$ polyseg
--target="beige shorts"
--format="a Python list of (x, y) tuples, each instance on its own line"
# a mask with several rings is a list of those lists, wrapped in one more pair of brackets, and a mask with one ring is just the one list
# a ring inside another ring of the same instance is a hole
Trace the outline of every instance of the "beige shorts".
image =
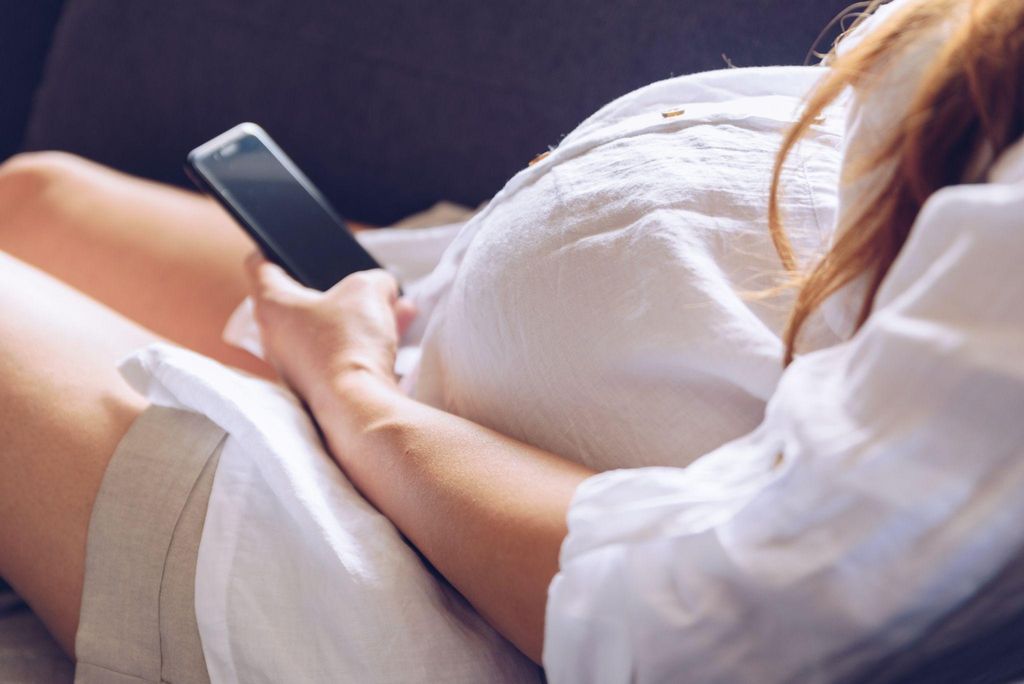
[(106, 471), (92, 513), (88, 534), (83, 595), (76, 644), (77, 660), (75, 682), (83, 684), (161, 682), (188, 684), (209, 682), (195, 616), (194, 587), (197, 553), (214, 475), (226, 433), (202, 415), (153, 405), (137, 418), (116, 449)]

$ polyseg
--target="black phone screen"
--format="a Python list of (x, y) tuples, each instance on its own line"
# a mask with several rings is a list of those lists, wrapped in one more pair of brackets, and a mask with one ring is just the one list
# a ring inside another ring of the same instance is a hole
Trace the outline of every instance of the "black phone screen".
[[(350, 273), (379, 267), (375, 260), (358, 244), (319, 192), (268, 137), (266, 144), (258, 135), (243, 131), (235, 136), (228, 136), (220, 143), (211, 147), (209, 143), (190, 155), (190, 164), (217, 197), (260, 245), (268, 258), (278, 263), (305, 285), (325, 291)], [(252, 129), (265, 136), (261, 129), (249, 124)]]

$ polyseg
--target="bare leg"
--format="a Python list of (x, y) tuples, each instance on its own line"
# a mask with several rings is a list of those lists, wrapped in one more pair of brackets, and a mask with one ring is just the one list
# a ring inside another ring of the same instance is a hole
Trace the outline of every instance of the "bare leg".
[(36, 153), (13, 158), (0, 166), (0, 249), (53, 275), (118, 312), (169, 339), (231, 365), (267, 376), (274, 374), (268, 366), (248, 354), (224, 344), (219, 336), (231, 311), (247, 294), (242, 259), (256, 247), (216, 204), (200, 195), (128, 176), (64, 153)]
[(152, 333), (46, 275), (0, 252), (0, 573), (31, 606), (69, 654), (73, 653), (82, 589), (86, 535), (93, 503), (113, 449), (146, 403), (117, 374), (114, 362), (128, 352), (158, 339)]

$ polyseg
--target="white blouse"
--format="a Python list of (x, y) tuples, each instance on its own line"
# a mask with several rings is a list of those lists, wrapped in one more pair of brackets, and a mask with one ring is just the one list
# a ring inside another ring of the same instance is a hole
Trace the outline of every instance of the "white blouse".
[[(765, 682), (836, 681), (909, 644), (990, 581), (1020, 551), (1024, 535), (1024, 291), (1020, 265), (1024, 252), (1024, 150), (1016, 149), (1017, 159), (987, 185), (953, 187), (936, 193), (924, 209), (907, 244), (880, 291), (876, 308), (863, 329), (851, 341), (801, 357), (784, 373), (761, 425), (749, 435), (725, 445), (685, 468), (615, 470), (591, 478), (578, 489), (569, 514), (569, 534), (561, 553), (561, 570), (549, 591), (544, 661), (551, 682), (692, 681)], [(1010, 611), (1024, 608), (1018, 593), (1005, 596)]]
[[(868, 323), (848, 341), (802, 355), (782, 375), (756, 430), (709, 453), (686, 468), (648, 468), (608, 471), (583, 483), (572, 502), (559, 573), (549, 589), (544, 661), (551, 682), (833, 682), (905, 672), (929, 653), (1024, 609), (1024, 596), (999, 573), (1022, 553), (1024, 527), (1024, 294), (1020, 265), (1024, 252), (1024, 144), (1020, 142), (999, 160), (986, 184), (951, 187), (936, 193), (924, 207), (902, 252), (883, 283)], [(856, 95), (848, 111), (846, 162), (871, 151), (901, 118), (906, 92), (943, 39), (939, 33), (920, 43), (870, 91)], [(843, 190), (838, 223), (886, 176), (880, 173)], [(984, 611), (961, 612), (953, 635), (942, 623), (979, 593), (992, 597)], [(828, 314), (856, 311), (856, 285), (828, 305)]]
[[(777, 264), (763, 213), (771, 166), (782, 132), (798, 117), (803, 95), (824, 73), (820, 68), (789, 67), (712, 72), (653, 84), (610, 104), (572, 133), (545, 159), (523, 170), (461, 230), (429, 276), (404, 285), (422, 313), (407, 343), (420, 343), (421, 357), (405, 385), (418, 398), (601, 469), (650, 465), (681, 465), (756, 426), (781, 372), (779, 334), (789, 303), (787, 295), (768, 302), (743, 297), (739, 290), (764, 288)], [(537, 682), (539, 672), (427, 569), (389, 522), (359, 496), (328, 457), (300, 403), (276, 386), (248, 378), (184, 350), (158, 346), (130, 358), (123, 371), (153, 402), (200, 411), (229, 432), (213, 484), (197, 562), (195, 611), (212, 682), (307, 681)], [(816, 128), (787, 173), (785, 208), (804, 252), (820, 249), (829, 239), (836, 200), (843, 112), (840, 106)], [(423, 242), (423, 232), (380, 231), (360, 238), (385, 264), (411, 273), (406, 246)], [(452, 229), (437, 229), (426, 241), (451, 239)], [(822, 324), (819, 337), (829, 344), (839, 338)]]
[[(766, 205), (772, 167), (782, 134), (798, 119), (804, 95), (824, 72), (816, 68), (790, 67), (711, 72), (652, 84), (605, 106), (531, 167), (518, 174), (458, 236), (437, 269), (415, 292), (428, 314), (420, 364), (410, 383), (415, 398), (596, 469), (663, 465), (684, 466), (708, 451), (755, 428), (782, 371), (780, 333), (792, 304), (792, 292), (765, 299), (747, 296), (776, 284), (782, 268), (768, 231)], [(841, 105), (815, 126), (794, 157), (785, 177), (784, 211), (800, 252), (817, 254), (828, 245), (834, 223), (844, 117)], [(815, 343), (832, 344), (841, 339), (830, 328), (819, 324)]]
[[(850, 293), (836, 300), (811, 325), (809, 352), (782, 374), (779, 335), (792, 295), (766, 300), (743, 296), (770, 284), (779, 267), (764, 218), (770, 167), (783, 131), (798, 115), (802, 97), (824, 73), (819, 67), (715, 71), (653, 84), (604, 107), (544, 158), (520, 173), (466, 226), (429, 233), (443, 243), (459, 232), (430, 275), (405, 285), (423, 312), (408, 341), (422, 356), (404, 382), (415, 397), (607, 472), (584, 482), (573, 501), (559, 573), (549, 591), (544, 661), (551, 682), (834, 680), (906, 645), (991, 577), (1019, 547), (1022, 422), (1014, 419), (1024, 406), (1019, 273), (1012, 270), (1024, 240), (1010, 225), (1024, 204), (1024, 187), (1008, 183), (1024, 166), (1010, 163), (991, 185), (949, 189), (933, 198), (880, 294), (877, 310), (863, 330), (848, 342)], [(212, 682), (309, 681), (536, 682), (539, 673), (446, 585), (428, 571), (390, 523), (363, 500), (326, 455), (308, 416), (291, 394), (183, 350), (157, 345), (125, 361), (123, 372), (152, 402), (204, 412), (229, 433), (214, 482), (197, 564), (196, 612)], [(823, 250), (833, 235), (847, 99), (815, 125), (787, 168), (783, 211), (803, 256)], [(361, 238), (387, 265), (419, 272), (423, 233), (381, 232)]]

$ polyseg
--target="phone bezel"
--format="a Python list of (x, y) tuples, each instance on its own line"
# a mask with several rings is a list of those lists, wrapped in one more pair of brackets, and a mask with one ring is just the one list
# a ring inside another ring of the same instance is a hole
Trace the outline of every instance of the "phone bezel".
[(245, 216), (244, 209), (238, 206), (204, 171), (200, 162), (210, 157), (232, 143), (238, 143), (247, 137), (255, 137), (301, 186), (350, 237), (353, 247), (365, 255), (367, 262), (379, 267), (373, 258), (352, 236), (345, 222), (311, 181), (276, 143), (263, 128), (253, 122), (245, 122), (235, 126), (197, 147), (187, 154), (185, 169), (186, 175), (204, 192), (215, 198), (220, 204), (257, 244), (265, 256), (282, 267), (295, 279), (307, 286), (316, 287), (301, 267), (290, 260), (275, 244), (272, 236), (266, 234)]

